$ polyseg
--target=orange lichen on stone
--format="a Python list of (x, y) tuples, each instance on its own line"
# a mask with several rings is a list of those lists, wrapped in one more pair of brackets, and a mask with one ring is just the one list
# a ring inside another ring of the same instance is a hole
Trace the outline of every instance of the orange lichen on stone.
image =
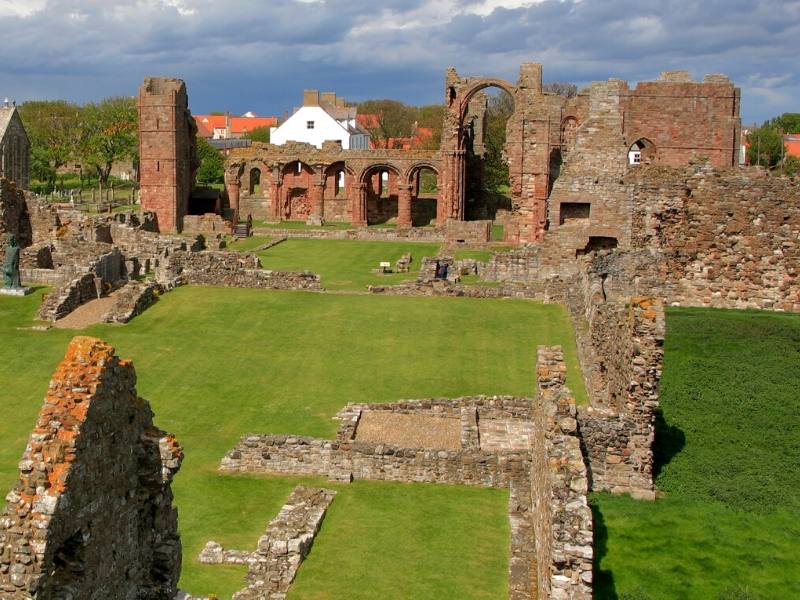
[[(114, 356), (114, 348), (99, 339), (81, 336), (72, 340), (50, 383), (43, 405), (19, 466), (19, 479), (9, 494), (0, 523), (0, 595), (8, 599), (74, 597), (84, 598), (172, 597), (176, 594), (181, 552), (177, 528), (177, 514), (172, 505), (171, 481), (184, 456), (175, 438), (153, 426), (150, 405), (136, 395), (133, 363)], [(91, 563), (79, 566), (83, 575), (78, 585), (63, 564), (81, 563), (84, 556), (92, 556)], [(94, 549), (78, 552), (75, 543), (92, 545)], [(59, 562), (64, 554), (72, 558)]]

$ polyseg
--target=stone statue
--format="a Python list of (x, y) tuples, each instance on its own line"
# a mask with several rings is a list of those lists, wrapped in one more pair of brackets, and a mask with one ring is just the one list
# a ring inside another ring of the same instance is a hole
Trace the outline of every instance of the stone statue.
[(3, 287), (8, 288), (21, 288), (21, 284), (19, 267), (20, 249), (14, 234), (8, 234), (8, 241), (5, 252), (5, 257), (3, 267)]

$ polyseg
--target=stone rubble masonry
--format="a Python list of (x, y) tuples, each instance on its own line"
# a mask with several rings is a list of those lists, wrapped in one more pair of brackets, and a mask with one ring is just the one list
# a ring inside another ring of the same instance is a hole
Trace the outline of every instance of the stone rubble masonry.
[(131, 281), (116, 293), (116, 298), (113, 306), (103, 318), (103, 322), (126, 323), (143, 312), (150, 306), (157, 301), (158, 296), (165, 292), (165, 288), (161, 284), (154, 282), (144, 283)]
[(31, 208), (29, 204), (32, 196), (17, 188), (14, 182), (8, 179), (0, 177), (0, 265), (4, 259), (7, 234), (13, 234), (17, 237), (17, 241), (21, 248), (26, 248), (34, 242), (34, 233), (31, 218)]
[(179, 79), (160, 77), (147, 77), (139, 88), (138, 105), (139, 118), (140, 194), (142, 210), (156, 213), (159, 231), (177, 233), (183, 230), (183, 218), (188, 212), (188, 204), (199, 162), (196, 152), (196, 125), (188, 108), (188, 98), (184, 82)]
[(132, 363), (114, 356), (114, 349), (100, 340), (88, 337), (75, 337), (51, 380), (47, 395), (19, 465), (19, 479), (10, 492), (0, 524), (0, 591), (4, 599), (15, 600), (80, 598), (88, 600), (159, 599), (174, 597), (181, 564), (181, 546), (177, 528), (177, 513), (172, 504), (171, 482), (184, 456), (174, 437), (154, 427), (150, 405), (135, 394), (136, 375)]
[(214, 236), (218, 234), (230, 234), (232, 225), (230, 221), (226, 221), (222, 216), (212, 213), (208, 213), (203, 215), (186, 215), (183, 219), (183, 228), (182, 232), (185, 234), (201, 234), (205, 236)]
[[(39, 318), (43, 320), (55, 321), (64, 317), (81, 305), (99, 297), (124, 284), (127, 279), (127, 275), (124, 257), (118, 248), (107, 244), (98, 244), (87, 243), (74, 246), (90, 256), (94, 253), (86, 250), (100, 246), (99, 251), (106, 250), (106, 252), (88, 261), (81, 270), (85, 272), (58, 288), (52, 291), (47, 295), (38, 312)], [(63, 254), (56, 253), (59, 260), (63, 260)], [(80, 264), (79, 259), (67, 262)], [(68, 267), (63, 273), (68, 273), (72, 270)], [(86, 260), (85, 255), (81, 260)]]
[(234, 252), (210, 251), (197, 252), (175, 251), (163, 259), (156, 272), (156, 280), (165, 285), (177, 280), (188, 284), (248, 288), (321, 291), (320, 276), (309, 272), (282, 272), (261, 269), (260, 259), (256, 255)]
[(569, 389), (565, 387), (566, 368), (561, 347), (539, 347), (537, 361), (537, 396), (534, 402), (534, 429), (531, 474), (532, 508), (538, 577), (539, 597), (555, 600), (580, 600), (592, 598), (593, 532), (592, 514), (587, 502), (588, 479), (579, 436), (575, 401)]
[[(660, 297), (670, 304), (679, 305), (800, 311), (800, 187), (789, 178), (770, 176), (757, 167), (722, 169), (700, 162), (679, 168), (645, 165), (627, 171), (622, 177), (572, 179), (566, 167), (553, 190), (586, 188), (577, 195), (592, 206), (588, 224), (579, 219), (559, 226), (553, 220), (540, 245), (503, 253), (496, 253), (481, 272), (482, 280), (530, 283), (556, 277), (580, 276), (586, 270), (608, 278), (604, 290), (618, 298), (642, 294)], [(619, 246), (593, 247), (591, 240), (616, 240)], [(601, 210), (601, 205), (621, 208), (617, 218)], [(559, 200), (552, 196), (551, 207)]]
[[(277, 473), (325, 476), (332, 480), (349, 482), (354, 479), (365, 479), (471, 485), (509, 488), (510, 557), (509, 566), (509, 600), (526, 600), (536, 597), (536, 550), (533, 537), (536, 514), (531, 505), (531, 446), (517, 438), (516, 432), (534, 428), (531, 422), (533, 414), (531, 399), (508, 396), (475, 396), (451, 400), (442, 398), (403, 401), (385, 404), (349, 404), (336, 415), (341, 424), (335, 440), (328, 440), (282, 435), (247, 435), (223, 458), (220, 469), (224, 471)], [(357, 440), (359, 423), (364, 412), (425, 416), (452, 419), (461, 425), (461, 450), (426, 448), (402, 448), (383, 442), (361, 442)]]
[(250, 585), (232, 595), (233, 600), (284, 600), (302, 562), (309, 552), (327, 510), (336, 495), (334, 490), (299, 485), (295, 488), (278, 514), (268, 525), (264, 534), (259, 539), (256, 551), (225, 550), (215, 542), (208, 542), (199, 556), (199, 562), (206, 564), (246, 564), (248, 568), (247, 580)]
[(590, 340), (581, 357), (587, 386), (592, 402), (589, 407), (578, 409), (578, 420), (593, 490), (628, 493), (637, 498), (654, 500), (653, 463), (654, 420), (659, 405), (658, 384), (662, 375), (665, 326), (663, 305), (659, 300), (645, 297), (632, 297), (628, 303), (601, 303), (591, 307), (588, 319)]

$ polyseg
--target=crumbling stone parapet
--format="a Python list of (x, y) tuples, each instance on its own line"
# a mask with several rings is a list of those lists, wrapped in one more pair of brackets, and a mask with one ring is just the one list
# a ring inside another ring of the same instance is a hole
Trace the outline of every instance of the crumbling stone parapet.
[(592, 598), (593, 528), (591, 511), (587, 503), (588, 479), (577, 426), (575, 401), (569, 389), (565, 387), (566, 368), (561, 347), (539, 347), (537, 361), (537, 396), (534, 402), (534, 429), (531, 470), (532, 496), (532, 508), (536, 546), (539, 598), (587, 600)]
[(177, 513), (172, 504), (171, 482), (184, 456), (174, 437), (154, 427), (149, 403), (136, 396), (136, 377), (132, 363), (115, 356), (113, 347), (93, 337), (75, 337), (55, 373), (21, 461), (19, 479), (7, 497), (7, 503), (0, 524), (0, 593), (9, 600), (87, 599), (92, 600), (143, 598), (155, 600), (174, 597), (181, 564), (181, 545), (177, 530)]

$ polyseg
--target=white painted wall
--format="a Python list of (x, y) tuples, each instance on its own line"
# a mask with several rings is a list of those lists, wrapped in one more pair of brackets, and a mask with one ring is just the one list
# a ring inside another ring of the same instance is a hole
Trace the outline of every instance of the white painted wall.
[[(281, 145), (288, 141), (296, 141), (309, 143), (321, 148), (323, 142), (330, 140), (340, 140), (344, 149), (349, 149), (350, 135), (347, 130), (321, 107), (305, 106), (299, 109), (279, 127), (270, 129), (270, 142), (277, 145)], [(314, 121), (314, 129), (308, 129), (307, 121)]]

